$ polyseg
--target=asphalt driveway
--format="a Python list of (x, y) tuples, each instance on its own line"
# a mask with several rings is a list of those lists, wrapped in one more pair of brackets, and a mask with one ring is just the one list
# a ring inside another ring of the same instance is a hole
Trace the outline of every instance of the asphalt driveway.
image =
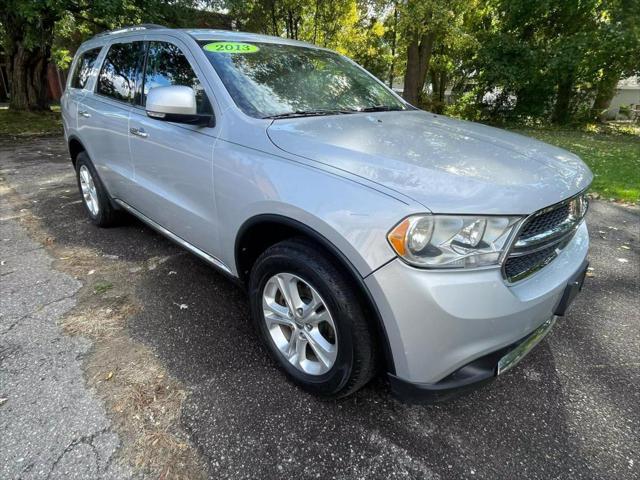
[[(127, 274), (110, 281), (116, 288), (130, 288), (138, 308), (125, 318), (127, 339), (148, 349), (168, 375), (182, 386), (186, 394), (177, 414), (180, 427), (201, 459), (203, 471), (212, 478), (338, 478), (406, 478), (419, 479), (442, 478), (628, 479), (640, 477), (640, 209), (593, 201), (588, 217), (592, 243), (590, 259), (593, 270), (568, 316), (561, 320), (550, 336), (517, 367), (488, 386), (448, 403), (425, 406), (403, 404), (391, 397), (384, 382), (378, 379), (353, 397), (339, 402), (321, 402), (291, 386), (268, 358), (250, 325), (244, 293), (214, 270), (133, 219), (120, 228), (96, 229), (86, 220), (75, 187), (72, 169), (60, 137), (19, 142), (0, 142), (0, 175), (17, 211), (28, 209), (38, 220), (39, 237), (61, 248), (93, 251), (102, 260), (123, 266)], [(12, 437), (10, 450), (0, 430), (0, 460), (11, 466), (2, 470), (18, 478), (22, 470), (13, 467), (29, 446), (20, 444), (27, 437)], [(8, 404), (17, 401), (0, 383), (0, 396), (11, 400), (0, 406), (0, 428), (7, 431), (19, 424)], [(41, 422), (52, 422), (38, 403), (57, 399), (24, 387), (19, 394), (32, 398), (34, 416), (42, 415)], [(74, 274), (80, 282), (89, 282), (101, 269), (88, 264)], [(116, 434), (119, 411), (108, 408), (110, 399), (102, 397)], [(7, 378), (20, 373), (5, 371), (6, 351), (0, 348), (1, 372)], [(78, 370), (72, 383), (83, 388), (89, 377)], [(58, 322), (54, 316), (40, 315), (39, 322)], [(1, 244), (0, 258), (8, 254), (9, 246)], [(68, 421), (62, 416), (57, 427)], [(119, 461), (132, 463), (125, 455)], [(39, 327), (33, 321), (34, 336)]]

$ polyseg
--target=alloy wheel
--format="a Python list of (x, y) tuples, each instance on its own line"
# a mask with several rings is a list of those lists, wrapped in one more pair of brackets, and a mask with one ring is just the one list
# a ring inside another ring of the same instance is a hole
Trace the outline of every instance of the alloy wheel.
[(89, 170), (85, 165), (81, 165), (79, 173), (80, 184), (84, 202), (90, 212), (94, 217), (98, 215), (99, 209), (98, 196), (93, 178)]
[(270, 278), (265, 284), (262, 303), (266, 326), (272, 340), (279, 352), (297, 369), (309, 375), (321, 375), (329, 371), (335, 363), (338, 349), (337, 333), (334, 321), (325, 302), (315, 289), (306, 281), (295, 275), (287, 273), (278, 273)]

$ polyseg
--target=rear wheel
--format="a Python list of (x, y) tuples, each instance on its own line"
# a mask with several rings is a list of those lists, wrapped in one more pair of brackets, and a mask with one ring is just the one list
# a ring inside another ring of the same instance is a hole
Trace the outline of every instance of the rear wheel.
[(86, 152), (80, 152), (76, 159), (76, 172), (78, 187), (80, 191), (85, 209), (91, 221), (96, 225), (102, 227), (108, 227), (117, 223), (118, 217), (118, 213), (112, 206), (111, 200)]
[(375, 373), (376, 355), (375, 338), (366, 320), (365, 311), (355, 290), (339, 267), (313, 244), (303, 239), (293, 239), (281, 242), (267, 249), (257, 260), (251, 272), (250, 283), (250, 296), (252, 315), (262, 337), (276, 361), (294, 382), (306, 390), (318, 395), (331, 398), (343, 397), (352, 393), (367, 383)]

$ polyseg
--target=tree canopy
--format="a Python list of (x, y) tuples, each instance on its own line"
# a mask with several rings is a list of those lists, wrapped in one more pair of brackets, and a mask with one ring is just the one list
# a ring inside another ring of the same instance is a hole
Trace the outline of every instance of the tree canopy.
[(4, 49), (10, 62), (12, 83), (11, 108), (34, 109), (47, 107), (42, 85), (47, 63), (51, 58), (64, 68), (81, 41), (101, 30), (143, 22), (161, 23), (170, 26), (224, 27), (298, 39), (336, 50), (349, 56), (387, 83), (403, 89), (402, 95), (413, 104), (438, 112), (447, 112), (472, 119), (567, 122), (599, 118), (608, 107), (619, 79), (640, 73), (640, 0), (367, 0), (47, 0), (1, 0), (0, 26)]

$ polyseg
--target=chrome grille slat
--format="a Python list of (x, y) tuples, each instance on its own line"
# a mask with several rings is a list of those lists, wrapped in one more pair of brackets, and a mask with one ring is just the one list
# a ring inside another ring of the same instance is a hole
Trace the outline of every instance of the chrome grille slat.
[(569, 213), (566, 218), (561, 222), (548, 229), (523, 238), (521, 233), (513, 248), (519, 250), (550, 243), (562, 237), (571, 232), (571, 230), (575, 228), (575, 222), (573, 217)]
[(514, 283), (532, 275), (553, 261), (559, 253), (570, 241), (583, 219), (587, 209), (587, 202), (585, 197), (582, 193), (564, 201), (541, 210), (528, 217), (524, 222), (515, 238), (503, 264), (503, 274), (509, 283)]
[(552, 246), (560, 244), (568, 238), (570, 239), (575, 231), (575, 229), (570, 230), (563, 235), (541, 245), (532, 246), (532, 247), (524, 249), (520, 248), (516, 248), (512, 249), (508, 256), (510, 258), (525, 256), (543, 250)]

